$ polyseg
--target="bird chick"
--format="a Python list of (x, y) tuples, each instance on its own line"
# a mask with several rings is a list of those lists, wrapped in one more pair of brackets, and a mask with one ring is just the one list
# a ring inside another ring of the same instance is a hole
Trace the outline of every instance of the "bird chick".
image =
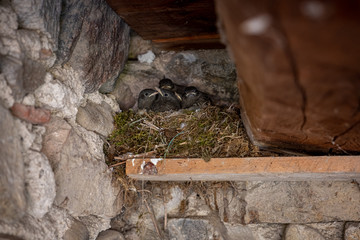
[(178, 98), (181, 96), (178, 96), (172, 91), (166, 89), (162, 89), (156, 88), (159, 94), (152, 104), (150, 108), (152, 111), (159, 112), (167, 111), (172, 110), (179, 110), (181, 107), (181, 99)]
[(205, 105), (210, 105), (211, 103), (211, 101), (209, 97), (204, 93), (198, 90), (196, 87), (191, 86), (185, 88), (184, 93), (182, 96), (182, 108), (191, 108), (198, 109)]
[(139, 93), (138, 100), (138, 109), (142, 109), (149, 110), (156, 99), (159, 92), (155, 90), (151, 89), (144, 89)]
[(181, 95), (184, 93), (184, 89), (187, 87), (180, 85), (176, 84), (170, 79), (165, 77), (159, 81), (159, 88), (168, 90), (173, 91), (173, 92), (178, 94)]

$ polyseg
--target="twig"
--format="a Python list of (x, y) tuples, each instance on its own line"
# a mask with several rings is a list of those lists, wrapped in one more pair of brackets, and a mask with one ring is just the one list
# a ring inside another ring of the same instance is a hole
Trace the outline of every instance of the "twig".
[(158, 235), (160, 239), (163, 239), (162, 234), (160, 232), (159, 228), (157, 224), (157, 221), (156, 221), (154, 212), (151, 210), (148, 204), (146, 199), (144, 199), (145, 204), (149, 212), (155, 228)]
[(152, 129), (158, 131), (159, 131), (163, 130), (152, 123), (146, 120), (142, 121), (145, 123), (140, 125), (142, 125), (145, 126), (143, 125), (147, 126)]
[(126, 163), (126, 161), (122, 161), (124, 162), (120, 162), (109, 166), (109, 167), (113, 167), (121, 165)]
[(134, 155), (130, 154), (125, 154), (121, 156), (117, 157), (114, 157), (114, 159), (119, 160), (126, 160), (130, 158), (140, 158), (145, 157), (151, 154), (156, 153), (156, 150), (152, 150), (154, 151), (151, 151), (139, 154)]
[(167, 229), (167, 210), (165, 200), (164, 189), (163, 192), (163, 198), (164, 212), (164, 231), (168, 230)]

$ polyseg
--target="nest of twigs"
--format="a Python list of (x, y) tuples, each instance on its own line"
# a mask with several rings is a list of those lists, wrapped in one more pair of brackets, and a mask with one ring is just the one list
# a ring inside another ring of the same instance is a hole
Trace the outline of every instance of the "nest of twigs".
[(114, 156), (139, 155), (148, 153), (152, 156), (167, 158), (182, 157), (198, 157), (202, 158), (206, 161), (213, 157), (252, 157), (261, 155), (259, 149), (250, 142), (240, 118), (238, 110), (233, 108), (222, 108), (214, 106), (210, 106), (196, 111), (183, 110), (175, 112), (164, 112), (160, 113), (150, 112), (136, 113), (132, 111), (125, 111), (120, 113), (115, 116), (115, 129), (108, 139), (109, 146), (106, 150), (110, 158)]

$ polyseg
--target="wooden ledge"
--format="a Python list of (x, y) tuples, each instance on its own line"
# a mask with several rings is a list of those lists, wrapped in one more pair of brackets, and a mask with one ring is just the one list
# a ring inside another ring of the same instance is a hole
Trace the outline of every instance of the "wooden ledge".
[(168, 159), (164, 160), (160, 158), (128, 159), (126, 163), (126, 172), (129, 177), (139, 180), (168, 181), (199, 181), (255, 181), (259, 180), (264, 181), (293, 181), (316, 180), (341, 180), (360, 179), (360, 156), (309, 156), (307, 157), (269, 157), (247, 158), (213, 158), (208, 162), (198, 158), (190, 158)]

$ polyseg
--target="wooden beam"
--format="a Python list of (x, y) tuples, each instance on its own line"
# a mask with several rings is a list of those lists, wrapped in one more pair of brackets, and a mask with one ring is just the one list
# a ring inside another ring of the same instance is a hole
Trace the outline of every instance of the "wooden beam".
[(339, 180), (360, 179), (360, 156), (309, 156), (305, 157), (268, 157), (246, 158), (214, 158), (207, 162), (202, 159), (196, 158), (189, 158), (167, 159), (158, 158), (128, 159), (126, 165), (126, 172), (129, 177), (139, 180), (168, 181), (189, 181), (193, 180), (210, 181), (289, 181), (320, 180)]

